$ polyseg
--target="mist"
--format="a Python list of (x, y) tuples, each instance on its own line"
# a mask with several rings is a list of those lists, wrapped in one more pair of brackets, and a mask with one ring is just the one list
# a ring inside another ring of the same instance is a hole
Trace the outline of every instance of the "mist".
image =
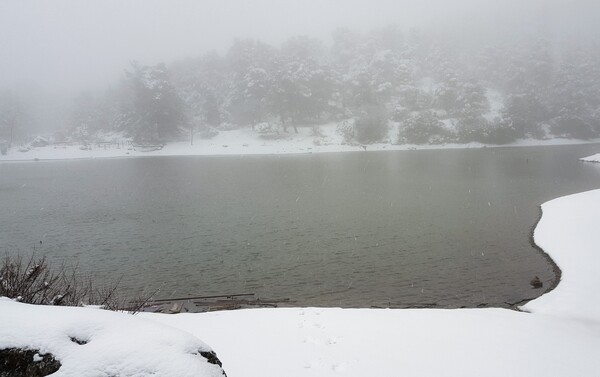
[(101, 96), (104, 91), (118, 88), (133, 61), (150, 67), (165, 62), (170, 69), (186, 59), (195, 59), (208, 53), (225, 56), (236, 39), (253, 39), (277, 49), (291, 37), (306, 36), (320, 41), (327, 50), (332, 47), (334, 30), (345, 29), (362, 36), (374, 30), (391, 27), (400, 31), (404, 39), (416, 32), (464, 59), (471, 59), (485, 48), (524, 49), (519, 44), (526, 40), (543, 40), (555, 66), (564, 61), (563, 49), (575, 47), (583, 52), (599, 50), (595, 37), (600, 31), (593, 17), (600, 12), (600, 7), (595, 1), (482, 1), (466, 0), (450, 2), (437, 0), (419, 1), (337, 1), (299, 1), (175, 1), (82, 1), (66, 0), (50, 2), (41, 1), (1, 2), (0, 10), (0, 90), (27, 110), (25, 134), (71, 128), (74, 99), (84, 93)]
[(91, 1), (56, 1), (5, 1), (0, 4), (0, 86), (33, 85), (54, 91), (72, 91), (106, 86), (113, 83), (130, 61), (135, 60), (150, 64), (195, 56), (210, 50), (225, 51), (236, 37), (255, 38), (271, 44), (278, 44), (290, 36), (305, 35), (327, 40), (334, 28), (343, 27), (364, 30), (394, 23), (406, 30), (415, 27), (457, 32), (461, 38), (466, 36), (529, 32), (545, 33), (556, 38), (566, 35), (586, 35), (591, 38), (597, 29), (593, 19), (600, 8), (594, 1), (442, 1), (438, 0), (416, 1), (373, 0), (282, 1), (262, 0), (249, 2), (236, 0), (216, 1)]

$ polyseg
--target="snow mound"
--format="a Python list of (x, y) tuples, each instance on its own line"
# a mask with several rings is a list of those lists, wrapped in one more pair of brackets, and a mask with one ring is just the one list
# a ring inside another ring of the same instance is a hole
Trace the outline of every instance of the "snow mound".
[(600, 301), (593, 292), (598, 288), (598, 271), (600, 267), (600, 227), (600, 190), (593, 190), (552, 200), (542, 205), (543, 215), (535, 230), (534, 235), (535, 242), (555, 261), (562, 271), (561, 283), (554, 290), (527, 304), (522, 308), (535, 313), (549, 314), (589, 321), (598, 322), (600, 318)]
[(220, 377), (224, 375), (219, 365), (209, 362), (211, 349), (197, 338), (186, 332), (132, 315), (89, 308), (40, 306), (18, 303), (6, 298), (0, 298), (0, 349), (17, 348), (39, 350), (40, 354), (50, 353), (63, 365), (53, 376), (97, 377), (101, 376), (140, 377), (145, 376), (182, 377), (189, 376)]

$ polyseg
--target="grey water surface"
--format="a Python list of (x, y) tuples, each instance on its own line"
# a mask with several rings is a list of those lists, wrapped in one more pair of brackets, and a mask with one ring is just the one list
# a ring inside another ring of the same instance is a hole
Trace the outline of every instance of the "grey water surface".
[(160, 288), (160, 297), (253, 293), (264, 299), (288, 298), (300, 306), (385, 307), (435, 306), (446, 307), (502, 306), (544, 293), (531, 288), (528, 281), (538, 275), (547, 288), (555, 278), (550, 261), (530, 245), (529, 234), (539, 215), (539, 205), (553, 198), (600, 187), (600, 164), (581, 163), (577, 158), (599, 152), (600, 145), (345, 153), (306, 155), (210, 157), (165, 157), (0, 164), (0, 252), (46, 255), (53, 264), (75, 263), (101, 280), (122, 279), (121, 286), (129, 292)]

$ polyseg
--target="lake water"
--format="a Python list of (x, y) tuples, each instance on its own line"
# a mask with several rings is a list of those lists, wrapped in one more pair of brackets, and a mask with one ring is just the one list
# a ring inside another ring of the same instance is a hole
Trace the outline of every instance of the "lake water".
[(381, 306), (400, 307), (423, 306), (453, 307), (500, 306), (544, 293), (530, 288), (529, 281), (536, 275), (549, 287), (555, 277), (551, 263), (529, 243), (529, 232), (539, 216), (539, 204), (556, 197), (600, 187), (600, 165), (579, 162), (577, 158), (599, 152), (599, 145), (505, 148), (267, 156), (134, 158), (128, 159), (16, 163), (0, 163), (0, 251), (47, 255), (53, 264), (77, 262), (84, 271), (91, 271), (96, 278), (115, 280), (122, 276), (122, 287), (130, 291), (161, 288), (160, 297), (253, 293), (264, 299), (290, 298), (296, 305), (359, 307)]

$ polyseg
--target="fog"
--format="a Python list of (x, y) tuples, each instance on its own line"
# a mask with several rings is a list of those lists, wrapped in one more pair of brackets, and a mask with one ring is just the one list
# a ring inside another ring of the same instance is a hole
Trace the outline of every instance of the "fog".
[(56, 1), (4, 1), (0, 3), (0, 86), (8, 86), (28, 84), (55, 91), (75, 90), (106, 85), (114, 81), (132, 59), (149, 64), (192, 56), (214, 49), (224, 52), (235, 37), (250, 37), (276, 44), (293, 35), (308, 35), (324, 39), (329, 38), (331, 31), (340, 26), (363, 29), (394, 23), (404, 28), (415, 27), (438, 28), (471, 34), (476, 29), (487, 33), (495, 31), (514, 32), (516, 28), (523, 31), (541, 31), (557, 35), (568, 33), (592, 34), (593, 19), (600, 9), (595, 1), (490, 1), (466, 0), (456, 1), (434, 0), (419, 1), (375, 0), (290, 0), (160, 1), (152, 0), (120, 1), (60, 0)]
[[(470, 57), (463, 56), (456, 59), (471, 60), (485, 48), (516, 49), (523, 40), (543, 39), (545, 52), (551, 57), (553, 67), (565, 62), (564, 49), (576, 47), (581, 52), (598, 51), (598, 45), (595, 40), (600, 31), (594, 18), (600, 11), (600, 5), (594, 1), (544, 1), (540, 0), (524, 1), (431, 0), (419, 1), (374, 0), (370, 1), (349, 0), (167, 1), (117, 1), (62, 0), (58, 1), (4, 1), (0, 3), (0, 91), (8, 98), (27, 114), (28, 127), (21, 127), (22, 139), (38, 130), (73, 129), (73, 99), (83, 92), (99, 98), (106, 89), (121, 86), (124, 75), (134, 61), (148, 67), (165, 62), (171, 76), (179, 74), (171, 69), (187, 58), (196, 59), (211, 51), (225, 57), (236, 38), (251, 38), (276, 48), (293, 36), (306, 36), (318, 39), (328, 49), (332, 46), (332, 31), (346, 28), (360, 35), (393, 25), (405, 40), (417, 31), (425, 36), (418, 48), (413, 44), (412, 50), (426, 48), (430, 39), (453, 55), (476, 52)], [(422, 70), (421, 62), (414, 56), (410, 57), (412, 70)], [(497, 83), (481, 82), (484, 89), (501, 86)], [(274, 114), (265, 114), (251, 121), (265, 121)], [(180, 98), (186, 96), (185, 91), (180, 84), (176, 89)], [(309, 121), (334, 119), (320, 114)], [(13, 128), (6, 114), (3, 128)], [(0, 137), (7, 139), (8, 130), (0, 131)], [(198, 118), (199, 114), (187, 114), (188, 119)], [(189, 109), (191, 101), (182, 98)], [(406, 53), (399, 53), (399, 57), (406, 58)], [(416, 80), (425, 78), (422, 73)], [(438, 58), (431, 56), (424, 61)]]

